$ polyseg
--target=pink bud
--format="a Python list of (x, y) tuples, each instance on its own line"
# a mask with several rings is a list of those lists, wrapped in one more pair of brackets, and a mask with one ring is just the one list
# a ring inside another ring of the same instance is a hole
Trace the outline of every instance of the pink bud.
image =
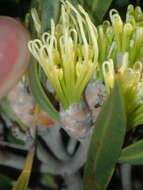
[(29, 33), (25, 27), (18, 21), (13, 18), (5, 16), (0, 16), (0, 98), (4, 96), (14, 87), (25, 71), (28, 65), (29, 59), (29, 54), (27, 46), (27, 42), (31, 39)]

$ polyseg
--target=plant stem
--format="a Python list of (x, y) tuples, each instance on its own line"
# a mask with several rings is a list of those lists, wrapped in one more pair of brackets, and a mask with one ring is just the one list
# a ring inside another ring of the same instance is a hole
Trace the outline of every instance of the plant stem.
[(125, 190), (132, 190), (131, 177), (132, 179), (131, 174), (131, 165), (127, 164), (122, 164), (121, 167), (121, 177), (122, 189)]

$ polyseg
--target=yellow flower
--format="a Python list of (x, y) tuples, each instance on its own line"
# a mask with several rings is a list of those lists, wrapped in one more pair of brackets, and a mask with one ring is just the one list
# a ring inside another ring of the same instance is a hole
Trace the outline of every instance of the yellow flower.
[(105, 83), (108, 95), (114, 86), (115, 77), (116, 78), (120, 81), (120, 82), (125, 102), (126, 111), (128, 119), (128, 125), (129, 127), (136, 126), (142, 123), (143, 121), (143, 94), (143, 63), (139, 61), (135, 62), (133, 66), (129, 66), (129, 62), (128, 53), (123, 53), (125, 54), (122, 54), (119, 60), (120, 60), (115, 66), (115, 64), (111, 58), (110, 60), (104, 62), (102, 67), (104, 78)]
[(142, 12), (140, 7), (135, 8), (131, 5), (129, 5), (127, 10), (125, 22), (123, 22), (117, 10), (114, 9), (110, 11), (110, 21), (104, 21), (102, 25), (97, 26), (98, 33), (98, 37), (99, 55), (99, 63), (102, 64), (104, 60), (112, 59), (115, 63), (117, 58), (118, 54), (128, 52), (129, 60), (129, 64), (132, 65), (137, 61), (143, 61), (143, 45), (142, 47), (143, 41), (143, 12)]
[[(95, 27), (91, 21), (88, 15), (81, 6), (78, 6), (78, 9), (76, 9), (67, 1), (63, 1), (61, 8), (61, 16), (58, 24), (56, 26), (53, 20), (51, 20), (51, 32), (49, 33), (47, 32), (43, 33), (40, 39), (36, 39), (28, 43), (29, 50), (39, 63), (43, 69), (56, 93), (58, 98), (62, 105), (64, 109), (68, 108), (71, 104), (79, 102), (81, 100), (82, 94), (84, 89), (91, 77), (97, 65), (98, 54), (97, 37), (97, 32)], [(35, 26), (36, 24), (37, 13), (34, 18)], [(39, 21), (37, 18), (37, 24)]]
[(99, 58), (99, 62), (100, 70), (104, 79), (105, 85), (107, 90), (107, 94), (110, 94), (111, 89), (114, 87), (114, 82), (117, 77), (120, 81), (122, 89), (125, 102), (126, 109), (128, 120), (128, 126), (131, 127), (136, 126), (143, 123), (143, 73), (142, 69), (143, 63), (143, 13), (140, 7), (135, 7), (135, 8), (131, 5), (129, 5), (128, 8), (125, 21), (123, 22), (117, 10), (110, 10), (110, 18), (111, 22), (109, 21), (104, 21), (102, 25), (98, 26), (97, 31), (98, 29), (98, 36)]

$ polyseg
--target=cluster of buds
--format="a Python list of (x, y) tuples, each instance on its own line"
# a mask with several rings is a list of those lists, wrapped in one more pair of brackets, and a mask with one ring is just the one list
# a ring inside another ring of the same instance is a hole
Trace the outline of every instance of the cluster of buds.
[(98, 33), (99, 55), (99, 60), (101, 68), (103, 75), (108, 95), (109, 94), (114, 85), (115, 80), (117, 77), (120, 81), (125, 101), (126, 111), (128, 119), (128, 126), (131, 127), (139, 125), (143, 122), (142, 118), (143, 118), (142, 112), (143, 108), (143, 62), (142, 64), (143, 58), (143, 14), (139, 6), (135, 8), (131, 5), (129, 5), (127, 11), (125, 23), (124, 24), (122, 20), (116, 10), (111, 10), (110, 15), (111, 23), (107, 21), (98, 27)]
[(127, 10), (125, 22), (123, 22), (117, 10), (112, 9), (110, 12), (110, 18), (111, 22), (107, 21), (104, 21), (102, 25), (98, 26), (98, 37), (99, 57), (99, 61), (101, 64), (106, 60), (111, 59), (115, 62), (117, 62), (117, 58), (120, 53), (128, 52), (129, 56), (129, 64), (132, 65), (137, 61), (142, 61), (143, 59), (143, 45), (142, 47), (143, 41), (143, 14), (140, 7), (136, 7), (135, 10), (132, 5), (129, 5)]
[(136, 126), (142, 123), (143, 122), (142, 118), (143, 118), (142, 112), (143, 106), (143, 63), (139, 61), (135, 62), (132, 67), (129, 66), (129, 62), (128, 53), (124, 53), (120, 59), (120, 64), (121, 64), (119, 68), (116, 68), (114, 63), (112, 59), (110, 59), (107, 61), (103, 62), (102, 68), (107, 91), (109, 94), (112, 87), (113, 89), (115, 79), (118, 79), (120, 82), (125, 103), (126, 110), (128, 121), (128, 126), (131, 127)]

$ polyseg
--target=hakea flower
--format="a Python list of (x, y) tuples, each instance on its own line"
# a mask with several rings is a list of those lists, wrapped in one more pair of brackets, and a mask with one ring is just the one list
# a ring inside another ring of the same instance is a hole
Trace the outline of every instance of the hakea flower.
[[(97, 63), (98, 55), (97, 36), (97, 32), (95, 27), (91, 21), (88, 15), (81, 6), (78, 6), (78, 9), (76, 9), (67, 1), (63, 1), (63, 3), (61, 6), (61, 15), (58, 23), (56, 26), (55, 21), (51, 20), (51, 32), (49, 33), (47, 32), (43, 33), (40, 39), (36, 39), (28, 43), (29, 50), (39, 63), (43, 69), (47, 77), (55, 91), (59, 101), (64, 109), (68, 109), (69, 106), (75, 103), (80, 103), (83, 92), (88, 82), (91, 78), (96, 67)], [(32, 17), (34, 17), (35, 25), (40, 22), (36, 15)], [(40, 27), (38, 27), (37, 30), (38, 31)]]
[(127, 10), (125, 22), (123, 22), (117, 10), (114, 10), (114, 9), (110, 11), (110, 18), (111, 22), (107, 21), (103, 22), (103, 24), (98, 27), (98, 35), (99, 55), (99, 63), (104, 63), (102, 62), (111, 58), (116, 63), (118, 54), (128, 52), (129, 56), (129, 64), (132, 65), (137, 61), (143, 61), (143, 14), (140, 7), (135, 8), (131, 5), (129, 5)]
[(109, 94), (114, 85), (115, 80), (117, 77), (120, 82), (125, 102), (126, 111), (128, 119), (128, 126), (131, 127), (137, 126), (143, 122), (143, 73), (143, 63), (138, 61), (134, 63), (135, 64), (131, 67), (130, 68), (128, 52), (123, 54), (119, 56), (121, 57), (120, 58), (116, 65), (114, 63), (112, 59), (108, 59), (110, 60), (104, 62), (102, 66), (102, 67), (106, 89)]

